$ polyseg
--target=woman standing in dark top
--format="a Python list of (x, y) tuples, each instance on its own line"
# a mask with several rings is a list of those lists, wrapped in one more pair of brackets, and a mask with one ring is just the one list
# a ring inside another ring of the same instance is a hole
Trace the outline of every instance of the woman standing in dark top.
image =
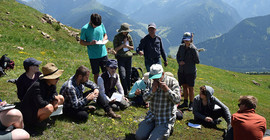
[(121, 82), (122, 85), (124, 90), (124, 94), (127, 95), (130, 89), (131, 68), (132, 64), (132, 57), (133, 53), (130, 51), (134, 49), (133, 42), (131, 35), (128, 33), (132, 31), (129, 27), (130, 25), (127, 23), (123, 23), (118, 31), (119, 32), (114, 38), (113, 42), (114, 48), (116, 52), (116, 58), (118, 62), (119, 73)]
[(59, 79), (63, 72), (63, 70), (58, 70), (58, 68), (53, 63), (49, 63), (42, 67), (42, 71), (43, 75), (41, 75), (40, 79), (33, 83), (25, 95), (23, 99), (21, 107), (21, 111), (23, 115), (25, 123), (28, 124), (33, 124), (37, 122), (42, 121), (48, 118), (58, 107), (58, 105), (63, 104), (64, 100), (64, 98), (62, 95), (58, 95), (56, 91), (56, 85)]

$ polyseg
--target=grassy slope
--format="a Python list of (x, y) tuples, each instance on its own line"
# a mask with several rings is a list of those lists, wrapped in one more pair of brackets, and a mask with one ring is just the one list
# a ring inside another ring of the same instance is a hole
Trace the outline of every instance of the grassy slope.
[[(7, 72), (8, 75), (0, 78), (0, 99), (6, 100), (10, 103), (17, 102), (16, 91), (16, 86), (6, 82), (6, 80), (16, 78), (24, 72), (22, 64), (23, 60), (29, 57), (33, 57), (44, 62), (41, 65), (51, 62), (55, 63), (60, 69), (64, 69), (65, 71), (58, 84), (58, 91), (64, 81), (74, 74), (77, 67), (83, 65), (90, 67), (88, 57), (86, 52), (86, 48), (78, 44), (74, 38), (68, 36), (66, 30), (55, 31), (53, 27), (49, 24), (45, 24), (41, 23), (40, 18), (42, 14), (35, 10), (26, 6), (19, 4), (13, 0), (0, 0), (0, 37), (0, 55), (7, 53), (12, 60), (15, 60), (15, 69)], [(209, 66), (202, 65), (198, 65), (198, 75), (196, 80), (195, 93), (197, 95), (199, 91), (198, 89), (200, 85), (211, 85), (215, 90), (215, 96), (224, 102), (230, 109), (231, 113), (237, 112), (237, 100), (240, 95), (253, 95), (257, 97), (259, 101), (257, 113), (265, 117), (269, 127), (270, 113), (269, 107), (270, 93), (270, 76), (259, 75), (247, 75), (223, 70)], [(145, 115), (146, 109), (132, 107), (124, 111), (118, 112), (124, 117), (120, 121), (104, 117), (104, 111), (100, 109), (90, 116), (88, 121), (83, 124), (76, 124), (67, 119), (62, 116), (55, 118), (56, 122), (54, 126), (45, 130), (42, 135), (33, 137), (33, 139), (120, 139), (128, 138), (133, 135), (136, 131), (138, 123)], [(191, 112), (185, 111), (184, 120), (176, 122), (174, 134), (169, 139), (221, 139), (222, 131), (214, 129), (204, 128), (200, 130), (190, 128), (185, 124), (194, 117)], [(169, 71), (176, 75), (178, 67), (174, 59), (169, 59), (169, 66), (165, 68), (165, 71)], [(135, 56), (133, 59), (133, 66), (144, 68), (143, 57)], [(43, 31), (49, 34), (56, 40), (55, 42), (43, 38), (40, 31)], [(218, 127), (222, 130), (226, 125), (224, 120)], [(254, 80), (259, 82), (262, 86), (255, 86), (251, 81)], [(34, 25), (33, 29), (20, 27), (23, 25), (29, 26)], [(17, 46), (24, 47), (23, 51), (18, 50)], [(112, 47), (111, 42), (106, 47)], [(114, 58), (110, 54), (109, 58)], [(93, 76), (91, 76), (90, 80), (93, 80)], [(8, 14), (5, 12), (11, 12)]]

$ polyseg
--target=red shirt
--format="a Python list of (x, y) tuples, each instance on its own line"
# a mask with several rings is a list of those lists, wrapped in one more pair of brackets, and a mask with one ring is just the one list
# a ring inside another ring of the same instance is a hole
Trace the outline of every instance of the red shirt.
[(233, 130), (234, 140), (262, 140), (264, 134), (266, 130), (266, 119), (263, 117), (257, 114), (256, 114), (254, 109), (250, 109), (250, 110), (239, 111), (236, 113), (232, 115), (231, 123)]

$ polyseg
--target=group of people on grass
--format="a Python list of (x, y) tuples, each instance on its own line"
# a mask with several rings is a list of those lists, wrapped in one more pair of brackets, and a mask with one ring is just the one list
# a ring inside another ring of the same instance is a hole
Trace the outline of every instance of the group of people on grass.
[[(139, 45), (136, 50), (137, 53), (144, 56), (145, 66), (147, 70), (142, 79), (137, 81), (132, 87), (130, 81), (133, 50), (134, 49), (132, 36), (128, 33), (132, 31), (127, 23), (123, 23), (113, 41), (114, 49), (116, 60), (107, 58), (107, 50), (105, 44), (100, 42), (108, 39), (104, 25), (103, 26), (100, 14), (92, 14), (90, 18), (90, 22), (83, 26), (81, 30), (80, 44), (87, 47), (91, 70), (82, 65), (78, 67), (74, 75), (69, 78), (62, 86), (58, 95), (56, 89), (56, 85), (64, 71), (57, 68), (54, 63), (48, 63), (42, 67), (42, 74), (39, 70), (39, 66), (42, 62), (32, 58), (27, 58), (23, 63), (25, 71), (16, 81), (18, 98), (20, 99), (20, 104), (19, 109), (12, 109), (0, 112), (0, 139), (30, 139), (29, 133), (21, 128), (29, 126), (39, 126), (40, 123), (46, 122), (52, 113), (57, 110), (59, 105), (63, 105), (63, 114), (76, 121), (84, 122), (88, 120), (89, 112), (96, 110), (95, 106), (88, 104), (92, 101), (102, 108), (103, 108), (107, 116), (117, 119), (121, 119), (121, 115), (116, 114), (114, 111), (123, 110), (134, 104), (138, 106), (143, 106), (149, 109), (145, 118), (139, 125), (135, 136), (137, 140), (152, 139), (167, 139), (172, 134), (174, 125), (179, 113), (178, 108), (183, 108), (188, 107), (188, 110), (193, 111), (195, 121), (206, 125), (215, 126), (221, 122), (220, 116), (227, 122), (228, 132), (225, 138), (232, 139), (262, 139), (266, 129), (266, 122), (265, 118), (255, 113), (257, 103), (257, 99), (252, 96), (241, 96), (239, 100), (239, 111), (231, 116), (229, 108), (213, 95), (214, 91), (212, 87), (206, 85), (200, 87), (200, 93), (194, 98), (194, 88), (196, 76), (196, 66), (199, 62), (199, 57), (197, 49), (193, 43), (193, 34), (189, 32), (184, 33), (176, 58), (179, 65), (177, 81), (170, 72), (165, 72), (161, 63), (161, 57), (163, 58), (165, 68), (168, 64), (161, 38), (156, 35), (156, 25), (152, 23), (148, 25), (148, 34), (141, 40)], [(180, 105), (181, 93), (180, 86), (183, 88), (184, 102)], [(94, 76), (94, 81), (89, 81), (90, 71)], [(15, 127), (9, 131), (5, 131), (10, 126)], [(1, 106), (5, 104), (5, 102), (1, 102)], [(117, 96), (120, 98), (111, 98)], [(100, 68), (102, 72), (100, 75)]]

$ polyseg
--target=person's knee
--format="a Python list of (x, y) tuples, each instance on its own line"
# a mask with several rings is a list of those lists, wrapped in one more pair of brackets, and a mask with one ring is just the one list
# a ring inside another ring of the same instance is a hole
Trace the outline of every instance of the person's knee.
[(22, 117), (22, 113), (17, 109), (12, 109), (8, 111), (6, 115), (7, 117), (10, 121), (8, 122), (15, 122), (13, 123), (18, 122), (22, 121), (23, 115)]
[(54, 108), (52, 104), (49, 104), (43, 108), (46, 113), (52, 114), (54, 110)]
[(12, 139), (30, 139), (30, 136), (28, 132), (22, 129), (16, 129), (11, 132), (12, 134)]
[(144, 135), (140, 133), (138, 133), (138, 130), (135, 135), (135, 139), (138, 140), (145, 140), (149, 138), (149, 136), (148, 135)]

